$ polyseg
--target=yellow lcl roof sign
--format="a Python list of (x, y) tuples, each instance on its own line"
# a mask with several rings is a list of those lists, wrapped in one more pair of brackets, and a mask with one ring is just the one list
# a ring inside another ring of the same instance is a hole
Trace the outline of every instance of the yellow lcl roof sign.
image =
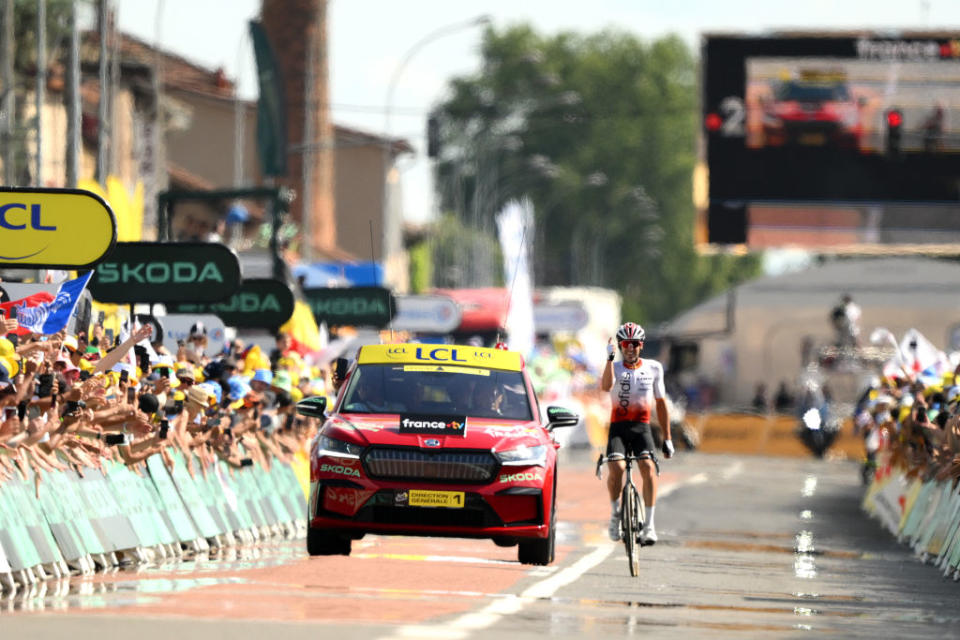
[(520, 371), (523, 366), (523, 359), (518, 352), (489, 348), (460, 345), (409, 344), (368, 345), (361, 347), (358, 360), (359, 364), (392, 363), (427, 365), (454, 365), (516, 371)]
[(111, 251), (116, 241), (116, 219), (108, 203), (91, 192), (74, 189), (53, 189), (0, 187), (0, 266), (11, 267), (81, 268), (95, 265)]

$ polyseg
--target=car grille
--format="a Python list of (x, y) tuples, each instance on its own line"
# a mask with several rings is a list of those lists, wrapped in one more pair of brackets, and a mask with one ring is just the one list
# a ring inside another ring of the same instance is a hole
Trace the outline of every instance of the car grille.
[(367, 451), (363, 461), (367, 475), (374, 478), (390, 480), (414, 480), (432, 482), (451, 482), (484, 483), (492, 481), (499, 468), (499, 462), (490, 452), (478, 451), (449, 450), (436, 452), (410, 448), (372, 448)]

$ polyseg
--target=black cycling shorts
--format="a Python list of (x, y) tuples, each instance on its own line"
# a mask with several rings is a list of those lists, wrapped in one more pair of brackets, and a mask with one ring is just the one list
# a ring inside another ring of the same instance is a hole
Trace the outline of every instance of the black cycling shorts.
[(634, 422), (615, 422), (610, 424), (606, 454), (608, 458), (623, 458), (629, 450), (635, 457), (648, 452), (651, 457), (655, 457), (656, 447), (650, 423)]

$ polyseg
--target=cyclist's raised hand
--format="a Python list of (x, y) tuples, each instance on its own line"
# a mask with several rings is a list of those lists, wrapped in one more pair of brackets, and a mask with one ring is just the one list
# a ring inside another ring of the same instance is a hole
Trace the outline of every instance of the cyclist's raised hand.
[(607, 360), (612, 361), (615, 356), (615, 347), (613, 343), (613, 338), (608, 338), (608, 342), (606, 347), (607, 351)]

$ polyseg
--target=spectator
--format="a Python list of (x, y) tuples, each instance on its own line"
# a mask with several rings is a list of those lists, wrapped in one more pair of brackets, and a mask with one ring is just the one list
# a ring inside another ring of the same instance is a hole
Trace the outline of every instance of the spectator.
[(831, 310), (830, 319), (837, 335), (836, 343), (838, 347), (855, 347), (859, 346), (860, 329), (859, 324), (861, 313), (860, 307), (854, 303), (850, 294), (844, 293), (838, 305)]
[(794, 406), (794, 398), (788, 389), (785, 381), (781, 381), (774, 398), (774, 408), (777, 413), (787, 413), (791, 412)]
[(756, 411), (762, 413), (766, 413), (769, 408), (766, 396), (766, 386), (762, 383), (758, 383), (755, 388), (755, 393), (751, 403), (752, 408)]

